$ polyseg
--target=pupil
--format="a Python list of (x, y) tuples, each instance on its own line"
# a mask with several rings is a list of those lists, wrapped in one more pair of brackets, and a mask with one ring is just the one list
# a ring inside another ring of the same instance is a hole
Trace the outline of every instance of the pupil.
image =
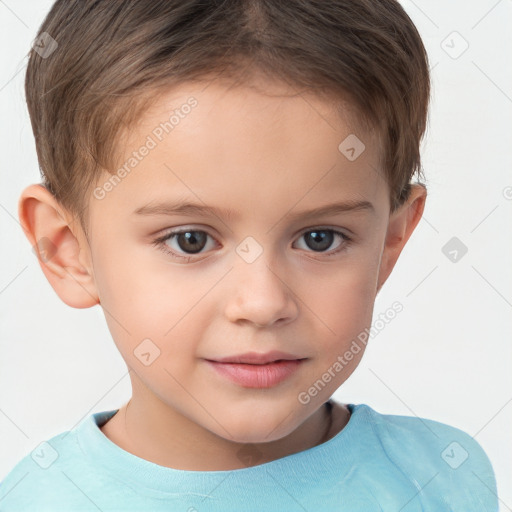
[(307, 244), (309, 248), (319, 250), (325, 250), (329, 248), (332, 244), (334, 235), (331, 231), (324, 230), (322, 231), (312, 231), (307, 234), (305, 238)]
[(195, 253), (200, 252), (204, 248), (206, 241), (206, 234), (198, 231), (189, 231), (178, 234), (177, 240), (180, 248), (181, 249), (186, 252)]

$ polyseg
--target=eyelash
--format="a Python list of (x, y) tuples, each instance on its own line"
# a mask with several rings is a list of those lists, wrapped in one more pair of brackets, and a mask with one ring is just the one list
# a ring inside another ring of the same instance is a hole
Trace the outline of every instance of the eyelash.
[[(164, 235), (156, 239), (151, 243), (166, 254), (179, 259), (190, 261), (196, 255), (202, 254), (201, 252), (184, 256), (175, 252), (169, 248), (166, 242), (179, 234), (189, 232), (202, 232), (214, 239), (211, 235), (204, 230), (191, 228), (181, 228), (181, 229), (170, 231)], [(335, 229), (329, 228), (315, 227), (317, 228), (310, 228), (300, 234), (299, 238), (310, 232), (317, 231), (326, 231), (334, 233), (343, 239), (343, 243), (337, 249), (332, 252), (323, 252), (307, 251), (327, 257), (332, 257), (345, 250), (350, 246), (353, 240), (344, 233)]]

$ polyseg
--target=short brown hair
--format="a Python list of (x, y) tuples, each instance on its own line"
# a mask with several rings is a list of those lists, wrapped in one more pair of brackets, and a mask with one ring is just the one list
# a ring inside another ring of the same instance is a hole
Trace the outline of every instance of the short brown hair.
[(65, 0), (57, 0), (39, 30), (38, 37), (45, 31), (58, 42), (58, 49), (46, 58), (31, 49), (26, 76), (25, 91), (34, 134), (43, 183), (63, 206), (77, 216), (87, 231), (84, 213), (90, 192), (102, 170), (114, 172), (115, 145), (121, 131), (135, 121), (154, 94), (172, 85), (217, 73), (242, 79), (243, 64), (251, 64), (245, 68), (314, 92), (349, 101), (357, 113), (353, 119), (361, 126), (377, 128), (383, 142), (382, 166), (390, 192), (391, 212), (408, 198), (412, 174), (422, 175), (419, 146), (426, 127), (430, 89), (428, 57), (416, 27), (396, 0)]

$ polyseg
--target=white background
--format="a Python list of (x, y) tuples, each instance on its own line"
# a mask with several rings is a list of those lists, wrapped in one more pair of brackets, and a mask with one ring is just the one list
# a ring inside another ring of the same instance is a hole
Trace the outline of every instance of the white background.
[[(455, 426), (473, 435), (487, 453), (495, 469), (502, 511), (512, 510), (512, 267), (511, 263), (512, 203), (512, 58), (512, 0), (401, 1), (418, 28), (428, 52), (432, 69), (433, 89), (428, 131), (421, 148), (429, 195), (424, 217), (399, 259), (397, 266), (376, 301), (374, 319), (397, 299), (405, 309), (371, 340), (362, 364), (334, 397), (348, 403), (366, 403), (382, 413), (422, 416)], [(1, 240), (0, 309), (0, 479), (26, 454), (42, 441), (73, 427), (93, 412), (118, 408), (128, 400), (131, 390), (126, 366), (114, 346), (100, 307), (79, 310), (68, 307), (58, 298), (43, 274), (17, 219), (17, 202), (23, 187), (40, 181), (34, 143), (23, 93), (26, 54), (51, 3), (47, 0), (0, 0), (0, 156), (0, 224)], [(467, 254), (454, 264), (441, 249), (454, 235), (469, 248)], [(464, 44), (455, 31), (470, 45), (458, 58), (452, 58)]]

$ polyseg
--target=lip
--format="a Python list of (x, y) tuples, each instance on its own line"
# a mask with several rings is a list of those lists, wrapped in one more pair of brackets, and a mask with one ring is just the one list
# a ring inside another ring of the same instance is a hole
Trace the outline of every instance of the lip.
[(206, 359), (206, 362), (220, 375), (243, 387), (250, 388), (270, 388), (276, 386), (294, 374), (305, 360), (307, 358), (299, 358), (295, 356), (281, 352), (274, 351), (263, 354), (254, 353), (254, 352), (232, 356), (216, 360), (212, 360)]
[(249, 352), (245, 353), (213, 360), (214, 362), (223, 363), (234, 363), (257, 364), (265, 364), (280, 360), (298, 360), (302, 358), (291, 354), (279, 351), (272, 351), (265, 353)]

